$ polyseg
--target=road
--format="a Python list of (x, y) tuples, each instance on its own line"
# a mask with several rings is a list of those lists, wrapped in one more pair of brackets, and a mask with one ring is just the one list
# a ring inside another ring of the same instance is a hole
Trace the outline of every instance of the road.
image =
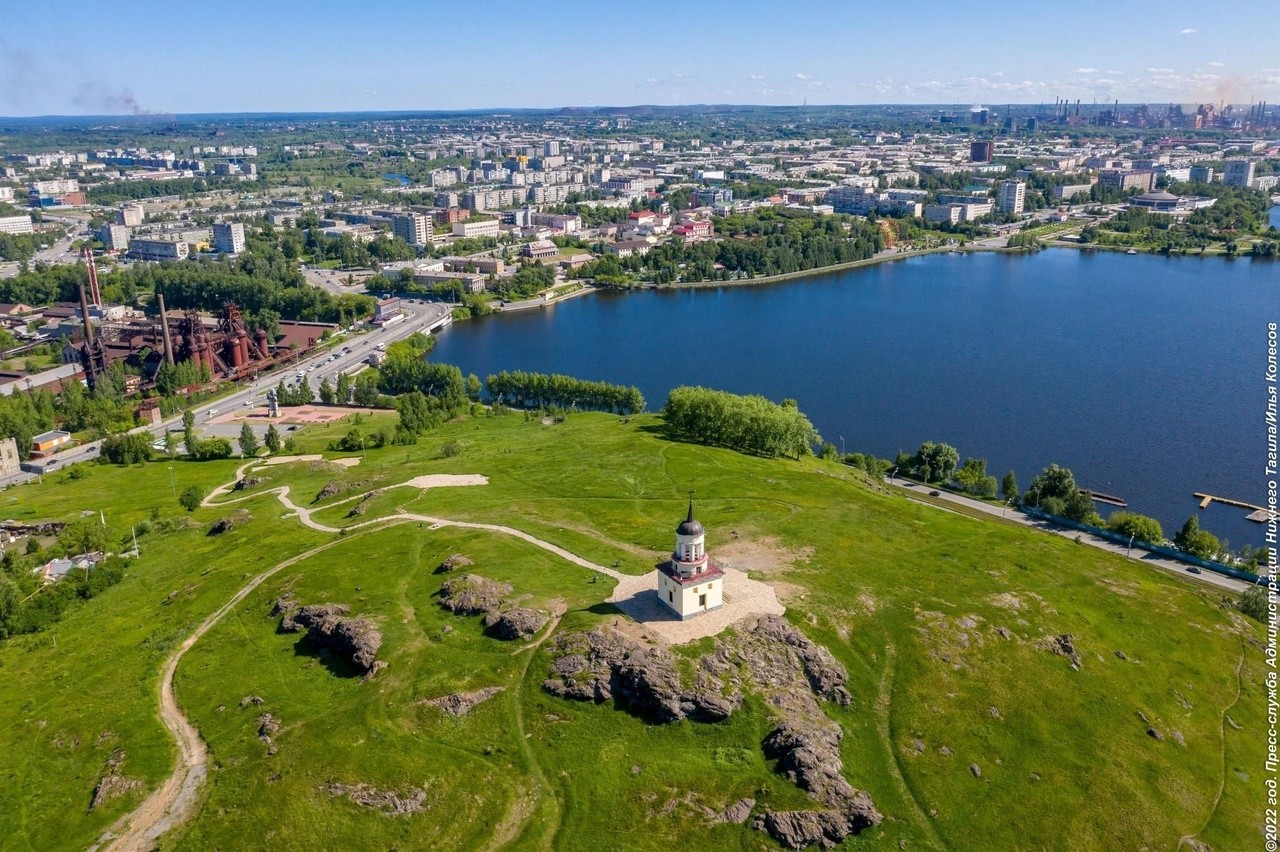
[(314, 268), (303, 265), (301, 270), (308, 284), (328, 292), (334, 295), (341, 295), (349, 293), (358, 294), (365, 294), (365, 287), (359, 283), (349, 287), (342, 283), (349, 273), (336, 270)]
[[(450, 322), (452, 305), (445, 303), (401, 303), (406, 319), (380, 330), (354, 337), (343, 343), (320, 351), (310, 357), (258, 377), (230, 395), (203, 403), (195, 412), (197, 428), (218, 416), (232, 410), (265, 404), (266, 391), (277, 385), (280, 380), (295, 381), (299, 370), (313, 387), (317, 387), (325, 376), (334, 384), (340, 371), (354, 371), (381, 344), (388, 345), (422, 330), (439, 327)], [(71, 464), (97, 458), (102, 441), (93, 441), (59, 453), (43, 466), (40, 473), (24, 472), (0, 480), (0, 488), (31, 481), (43, 473), (61, 470)], [(178, 415), (156, 425), (136, 428), (134, 432), (147, 432), (159, 439), (168, 431), (181, 429), (182, 417)]]
[(1131, 552), (1125, 547), (1105, 539), (1065, 527), (1060, 527), (1002, 506), (997, 506), (955, 493), (930, 487), (912, 481), (888, 477), (886, 481), (912, 499), (932, 505), (950, 503), (1005, 519), (1009, 522), (1057, 534), (1147, 565), (1170, 572), (1185, 580), (1194, 580), (1222, 589), (1238, 593), (1250, 587), (1249, 583), (1206, 570), (1198, 574), (1188, 570), (1191, 566), (1138, 549)]

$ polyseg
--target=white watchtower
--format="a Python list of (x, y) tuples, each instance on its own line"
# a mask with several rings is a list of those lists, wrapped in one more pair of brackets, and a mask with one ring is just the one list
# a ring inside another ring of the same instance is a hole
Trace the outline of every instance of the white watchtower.
[(682, 620), (723, 606), (724, 573), (708, 556), (705, 549), (705, 528), (695, 518), (691, 501), (686, 520), (679, 525), (676, 531), (676, 545), (671, 559), (658, 565), (658, 595), (661, 601)]

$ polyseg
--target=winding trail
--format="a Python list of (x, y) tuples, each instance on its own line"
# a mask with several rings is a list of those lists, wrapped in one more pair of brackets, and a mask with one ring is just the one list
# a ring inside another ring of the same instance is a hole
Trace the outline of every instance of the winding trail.
[[(254, 577), (221, 607), (207, 617), (166, 659), (159, 687), (159, 713), (180, 750), (172, 773), (137, 809), (121, 817), (99, 840), (95, 847), (122, 852), (148, 852), (160, 836), (183, 823), (193, 815), (200, 790), (207, 775), (208, 750), (199, 733), (180, 710), (172, 684), (178, 665), (185, 653), (229, 612), (271, 576), (344, 541), (336, 539), (285, 560)], [(500, 525), (458, 521), (402, 512), (347, 527), (347, 531), (412, 522), (429, 524), (431, 529), (451, 527), (489, 531), (513, 536), (550, 552), (574, 564), (618, 580), (625, 576), (620, 572), (596, 564), (562, 548), (513, 528)], [(237, 469), (234, 480), (213, 490), (200, 504), (206, 508), (219, 508), (274, 493), (279, 501), (310, 529), (337, 534), (343, 530), (313, 521), (311, 514), (354, 499), (348, 498), (312, 509), (296, 505), (289, 499), (290, 489), (287, 485), (219, 502), (214, 499), (228, 494), (247, 469), (262, 461), (251, 461)], [(515, 820), (504, 820), (503, 831), (519, 831), (532, 812), (534, 803), (512, 815)], [(532, 770), (545, 787), (547, 782), (529, 754)], [(554, 621), (538, 643), (546, 640), (556, 625)], [(522, 720), (516, 719), (522, 730)]]
[(893, 685), (896, 668), (897, 653), (895, 645), (886, 638), (884, 669), (880, 679), (875, 705), (877, 731), (887, 753), (887, 763), (893, 784), (905, 804), (909, 805), (913, 820), (928, 842), (936, 849), (947, 848), (905, 777), (892, 736), (891, 712)]
[(199, 789), (207, 774), (207, 749), (197, 731), (180, 710), (174, 693), (173, 680), (178, 664), (186, 652), (234, 607), (272, 575), (339, 543), (335, 541), (318, 546), (284, 561), (256, 576), (221, 607), (205, 619), (166, 660), (160, 684), (160, 717), (178, 744), (179, 753), (173, 773), (134, 811), (124, 816), (100, 839), (99, 843), (109, 843), (108, 850), (150, 850), (159, 836), (185, 821), (193, 812)]
[(1203, 843), (1198, 839), (1212, 822), (1225, 791), (1228, 769), (1226, 733), (1226, 722), (1229, 711), (1239, 702), (1243, 689), (1242, 669), (1246, 659), (1247, 651), (1243, 637), (1241, 637), (1241, 653), (1236, 669), (1237, 690), (1233, 701), (1222, 709), (1220, 716), (1220, 731), (1222, 762), (1221, 781), (1212, 806), (1200, 829), (1194, 834), (1181, 837), (1178, 844), (1178, 850), (1186, 846), (1195, 849)]

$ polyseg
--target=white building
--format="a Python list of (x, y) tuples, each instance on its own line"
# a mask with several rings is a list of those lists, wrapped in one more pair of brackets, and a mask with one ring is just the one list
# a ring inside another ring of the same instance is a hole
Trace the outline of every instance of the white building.
[(413, 212), (405, 214), (398, 214), (392, 218), (392, 224), (393, 234), (412, 246), (425, 246), (430, 245), (433, 235), (433, 224), (430, 218), (420, 213)]
[(1025, 202), (1025, 190), (1026, 186), (1024, 182), (1015, 180), (1005, 180), (1000, 182), (999, 191), (998, 208), (1001, 213), (1017, 215), (1023, 213)]
[(33, 222), (29, 215), (25, 215), (0, 217), (0, 233), (9, 234), (30, 234), (34, 232)]
[(682, 620), (721, 608), (723, 604), (725, 574), (708, 556), (705, 549), (705, 529), (694, 517), (693, 507), (690, 503), (687, 519), (677, 527), (675, 548), (671, 559), (659, 565), (657, 571), (657, 592), (660, 600)]
[(499, 223), (495, 218), (490, 220), (464, 221), (453, 223), (452, 232), (454, 236), (467, 238), (484, 237), (498, 238), (499, 234)]
[(212, 231), (214, 251), (219, 254), (236, 255), (244, 251), (245, 247), (244, 227), (242, 223), (234, 222), (227, 223), (214, 223)]

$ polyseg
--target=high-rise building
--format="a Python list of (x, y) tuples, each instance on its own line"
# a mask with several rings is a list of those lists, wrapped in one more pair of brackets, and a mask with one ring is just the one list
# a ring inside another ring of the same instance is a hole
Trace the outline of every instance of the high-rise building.
[(111, 251), (124, 251), (128, 249), (130, 237), (130, 231), (128, 227), (117, 224), (105, 224), (99, 229), (98, 236), (99, 240)]
[(1215, 175), (1214, 169), (1208, 166), (1198, 164), (1191, 166), (1190, 173), (1190, 179), (1192, 182), (1205, 183), (1209, 183), (1213, 182)]
[(1255, 165), (1252, 160), (1242, 159), (1227, 159), (1225, 163), (1223, 183), (1227, 186), (1246, 188), (1250, 187), (1253, 183), (1255, 171)]
[(116, 223), (128, 227), (135, 227), (141, 225), (144, 219), (144, 209), (142, 205), (138, 204), (125, 204), (117, 211), (116, 218)]
[(430, 245), (433, 237), (433, 224), (431, 218), (421, 213), (411, 212), (411, 213), (395, 215), (392, 219), (393, 234), (411, 245), (420, 246)]
[(237, 222), (215, 223), (213, 227), (213, 243), (214, 251), (220, 254), (235, 255), (244, 251), (245, 246), (244, 225)]
[(1017, 215), (1023, 212), (1025, 201), (1025, 183), (1017, 180), (1005, 180), (1000, 183), (999, 189), (998, 208), (1001, 213)]
[(994, 151), (994, 144), (990, 141), (976, 141), (971, 143), (970, 156), (972, 162), (992, 162)]

